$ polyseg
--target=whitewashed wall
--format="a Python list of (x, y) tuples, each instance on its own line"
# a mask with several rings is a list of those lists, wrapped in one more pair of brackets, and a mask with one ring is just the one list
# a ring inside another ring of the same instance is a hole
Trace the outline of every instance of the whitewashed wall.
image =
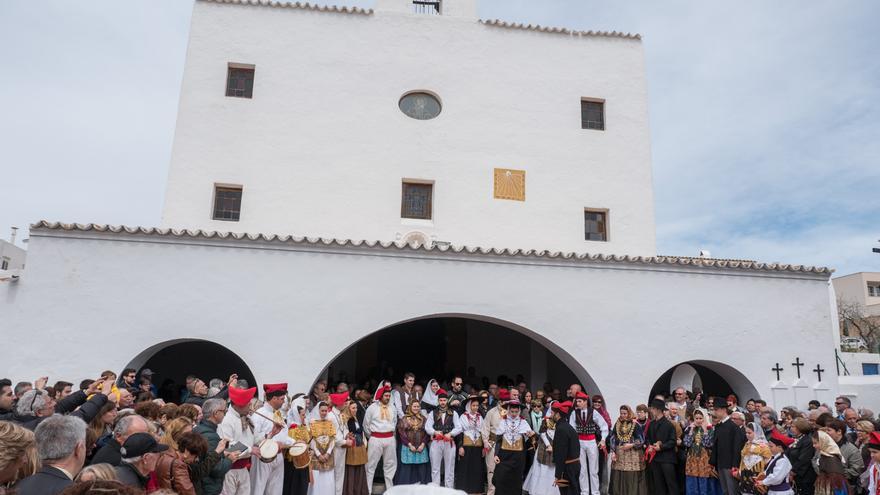
[[(778, 406), (792, 404), (792, 397), (771, 393), (774, 363), (791, 363), (796, 356), (808, 365), (803, 374), (808, 388), (816, 384), (808, 369), (820, 362), (827, 371), (821, 394), (837, 393), (827, 276), (624, 263), (585, 263), (478, 255), (457, 255), (406, 250), (326, 247), (245, 241), (185, 240), (157, 236), (71, 232), (39, 229), (31, 231), (29, 270), (20, 282), (0, 288), (0, 311), (5, 343), (4, 372), (17, 380), (42, 374), (79, 379), (107, 368), (120, 369), (149, 347), (180, 338), (206, 339), (228, 347), (247, 361), (259, 382), (290, 381), (292, 390), (304, 390), (333, 357), (367, 334), (402, 321), (434, 315), (468, 316), (500, 323), (534, 337), (558, 355), (590, 386), (598, 388), (611, 404), (642, 402), (661, 373), (682, 362), (696, 360), (724, 375), (743, 396), (751, 396), (751, 386), (764, 398), (778, 397)], [(794, 371), (788, 366), (782, 379), (793, 379)]]
[[(578, 36), (490, 26), (479, 23), (469, 2), (450, 2), (451, 16), (426, 16), (393, 11), (410, 9), (408, 0), (388, 0), (372, 15), (331, 13), (300, 9), (195, 2), (163, 217), (164, 226), (361, 239), (392, 240), (411, 231), (422, 231), (438, 240), (469, 245), (645, 255), (656, 255), (645, 70), (641, 40), (616, 37)], [(435, 181), (433, 221), (400, 220), (401, 181), (405, 178)], [(214, 183), (244, 185), (241, 221), (234, 223), (210, 220)], [(399, 98), (413, 89), (438, 93), (444, 106), (440, 117), (429, 121), (415, 121), (398, 111)], [(526, 170), (526, 202), (492, 199), (494, 167)], [(255, 64), (254, 99), (225, 98), (226, 70), (229, 62)], [(583, 208), (610, 208), (610, 242), (584, 241)], [(580, 101), (582, 97), (606, 98), (606, 131), (581, 130)]]

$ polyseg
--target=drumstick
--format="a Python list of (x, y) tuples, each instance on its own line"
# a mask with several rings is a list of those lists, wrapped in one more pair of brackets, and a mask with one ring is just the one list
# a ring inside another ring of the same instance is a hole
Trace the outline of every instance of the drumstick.
[(253, 411), (253, 413), (266, 419), (270, 421), (274, 424), (282, 428), (286, 428), (288, 426), (283, 423), (278, 422), (274, 419), (267, 416), (263, 414), (258, 411)]

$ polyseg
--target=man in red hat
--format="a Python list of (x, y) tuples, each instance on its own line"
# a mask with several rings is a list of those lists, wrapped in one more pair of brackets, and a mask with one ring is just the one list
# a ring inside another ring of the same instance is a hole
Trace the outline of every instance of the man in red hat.
[(279, 447), (278, 454), (272, 462), (254, 462), (250, 470), (252, 491), (252, 495), (282, 495), (283, 487), (284, 459), (284, 449), (293, 446), (293, 440), (287, 433), (287, 425), (281, 411), (287, 395), (287, 383), (279, 383), (277, 384), (264, 384), (264, 405), (252, 417), (255, 437), (255, 441), (259, 443), (265, 439), (271, 439), (277, 442)]
[[(487, 412), (482, 424), (482, 429), (483, 445), (491, 452), (494, 448), (496, 440), (495, 432), (504, 416), (506, 416), (506, 404), (510, 399), (510, 390), (503, 388), (498, 390), (498, 399), (495, 406)], [(495, 488), (493, 481), (495, 466), (494, 455), (485, 455), (488, 484), (487, 495), (495, 495)]]
[(336, 433), (335, 447), (333, 451), (334, 459), (335, 491), (335, 495), (342, 495), (344, 483), (347, 440), (343, 434), (345, 425), (342, 419), (342, 413), (349, 399), (350, 393), (349, 391), (342, 392), (329, 395), (329, 399), (332, 406), (331, 413), (327, 415), (335, 425)]
[(431, 469), (432, 484), (437, 485), (441, 484), (440, 480), (441, 466), (445, 468), (444, 486), (448, 488), (454, 488), (455, 461), (456, 451), (454, 438), (462, 431), (458, 414), (448, 407), (448, 393), (442, 388), (437, 391), (438, 406), (425, 421), (425, 430), (432, 439), (429, 450)]
[(385, 483), (385, 489), (389, 490), (393, 485), (393, 478), (395, 474), (397, 461), (396, 444), (394, 436), (397, 423), (397, 412), (391, 403), (391, 387), (386, 384), (377, 390), (375, 396), (375, 402), (368, 407), (365, 414), (363, 429), (368, 438), (368, 458), (366, 466), (366, 471), (369, 490), (372, 494), (372, 482), (380, 457), (383, 461), (383, 468)]
[(609, 427), (599, 411), (593, 408), (589, 396), (578, 388), (573, 386), (569, 389), (574, 391), (574, 402), (575, 408), (570, 415), (569, 422), (577, 433), (581, 447), (580, 461), (581, 469), (579, 482), (581, 495), (600, 495), (599, 472), (599, 447), (604, 448), (604, 439), (608, 437)]
[(552, 406), (553, 418), (556, 425), (552, 444), (555, 469), (555, 478), (554, 485), (559, 489), (560, 495), (580, 495), (580, 486), (579, 482), (581, 466), (580, 462), (581, 448), (577, 433), (568, 420), (572, 405), (570, 401), (564, 402), (554, 402)]
[(231, 405), (217, 429), (217, 433), (221, 439), (228, 440), (230, 447), (240, 444), (246, 447), (234, 462), (224, 478), (221, 495), (250, 495), (251, 489), (249, 470), (251, 466), (251, 455), (259, 455), (258, 442), (263, 439), (257, 439), (254, 430), (254, 426), (250, 418), (250, 403), (256, 394), (256, 386), (248, 389), (229, 388), (229, 397)]

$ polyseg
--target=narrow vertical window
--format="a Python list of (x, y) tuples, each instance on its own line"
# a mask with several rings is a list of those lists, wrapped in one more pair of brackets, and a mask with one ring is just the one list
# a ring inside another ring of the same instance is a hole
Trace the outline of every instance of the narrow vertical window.
[(239, 221), (240, 217), (242, 196), (242, 188), (231, 186), (215, 186), (213, 217), (214, 220), (234, 221)]
[(584, 213), (585, 223), (585, 240), (594, 241), (608, 241), (608, 210), (601, 210), (585, 209)]
[(582, 99), (581, 105), (582, 129), (605, 130), (604, 111), (604, 100)]
[(252, 98), (254, 81), (255, 69), (253, 65), (235, 64), (229, 64), (228, 68), (226, 94), (227, 97), (231, 97)]
[(403, 218), (431, 220), (432, 216), (432, 208), (433, 184), (407, 182), (403, 182), (402, 189), (402, 196), (401, 217)]

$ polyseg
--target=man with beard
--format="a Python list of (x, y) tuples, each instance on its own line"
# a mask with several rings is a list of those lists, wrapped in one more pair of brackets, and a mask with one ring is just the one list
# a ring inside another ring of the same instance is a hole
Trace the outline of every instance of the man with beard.
[(495, 487), (496, 492), (502, 495), (522, 494), (523, 480), (528, 444), (534, 432), (520, 415), (522, 405), (516, 400), (510, 400), (507, 404), (507, 415), (500, 422), (495, 431), (497, 441), (496, 441), (493, 455), (495, 463), (494, 475), (492, 481)]
[(425, 430), (432, 439), (429, 449), (431, 469), (432, 484), (440, 486), (441, 465), (445, 470), (445, 477), (443, 486), (454, 489), (455, 457), (456, 451), (454, 438), (462, 431), (458, 414), (448, 406), (447, 392), (442, 388), (437, 391), (438, 401), (438, 406), (425, 420)]
[(393, 479), (396, 471), (397, 457), (394, 434), (397, 424), (397, 409), (391, 403), (391, 388), (387, 384), (378, 389), (375, 395), (375, 402), (368, 407), (365, 414), (363, 426), (364, 433), (368, 438), (368, 457), (366, 468), (369, 492), (372, 493), (372, 482), (380, 457), (383, 461), (383, 468), (386, 490), (390, 490), (393, 485)]
[(570, 401), (564, 402), (554, 402), (552, 406), (553, 418), (556, 426), (552, 445), (555, 468), (555, 479), (554, 484), (559, 490), (560, 495), (580, 495), (579, 479), (580, 475), (580, 445), (577, 433), (567, 420), (572, 406)]
[(589, 396), (580, 390), (580, 385), (573, 385), (568, 389), (575, 394), (575, 408), (570, 415), (569, 422), (577, 433), (581, 447), (580, 461), (581, 465), (579, 484), (582, 495), (600, 495), (599, 472), (599, 448), (605, 449), (604, 439), (608, 437), (609, 427), (599, 411), (593, 408)]
[(464, 390), (463, 385), (463, 378), (459, 376), (454, 376), (451, 383), (451, 389), (448, 401), (449, 407), (459, 414), (464, 413), (465, 403), (469, 396)]

